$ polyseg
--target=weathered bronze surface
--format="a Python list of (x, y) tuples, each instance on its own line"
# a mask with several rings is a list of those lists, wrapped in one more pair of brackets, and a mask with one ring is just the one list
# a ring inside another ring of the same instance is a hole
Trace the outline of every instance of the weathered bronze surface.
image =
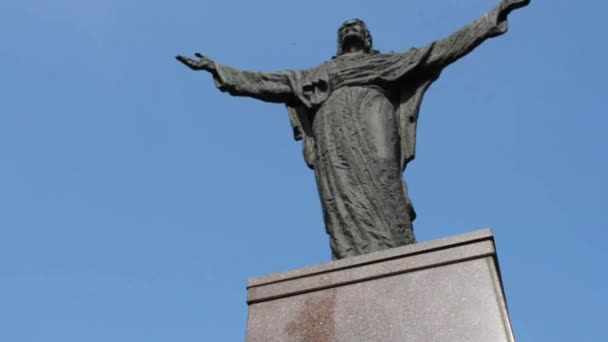
[(408, 196), (402, 173), (415, 155), (416, 132), (419, 110), (425, 92), (447, 66), (469, 53), (487, 39), (503, 34), (507, 31), (507, 18), (510, 12), (529, 4), (530, 0), (504, 0), (495, 9), (445, 39), (436, 41), (423, 48), (415, 48), (403, 53), (381, 53), (373, 49), (371, 34), (363, 21), (356, 19), (345, 22), (338, 31), (338, 50), (335, 57), (317, 67), (305, 70), (268, 73), (243, 71), (220, 64), (199, 53), (193, 58), (177, 56), (178, 60), (194, 70), (203, 70), (211, 73), (219, 89), (235, 96), (249, 96), (263, 101), (286, 104), (294, 131), (295, 139), (303, 141), (305, 161), (315, 172), (327, 233), (329, 233), (333, 259), (338, 259), (415, 243), (412, 223), (416, 214)]

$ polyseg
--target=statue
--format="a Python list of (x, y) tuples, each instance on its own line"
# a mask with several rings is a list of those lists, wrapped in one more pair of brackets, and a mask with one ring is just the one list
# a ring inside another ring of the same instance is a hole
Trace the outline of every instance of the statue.
[(177, 60), (194, 70), (203, 70), (212, 74), (218, 89), (234, 96), (249, 96), (263, 101), (286, 104), (296, 140), (303, 140), (304, 160), (315, 172), (327, 232), (329, 236), (333, 260), (415, 243), (412, 221), (417, 217), (408, 196), (402, 173), (415, 155), (416, 131), (419, 110), (424, 93), (439, 76), (443, 68), (469, 53), (487, 39), (503, 34), (507, 31), (507, 16), (514, 10), (528, 5), (531, 0), (503, 0), (495, 9), (445, 39), (436, 41), (423, 48), (415, 48), (403, 53), (383, 54), (373, 48), (371, 34), (363, 21), (357, 19), (346, 21), (338, 30), (338, 51), (333, 59), (309, 70), (268, 73), (242, 71), (217, 63), (199, 53), (195, 54), (197, 59), (177, 55)]

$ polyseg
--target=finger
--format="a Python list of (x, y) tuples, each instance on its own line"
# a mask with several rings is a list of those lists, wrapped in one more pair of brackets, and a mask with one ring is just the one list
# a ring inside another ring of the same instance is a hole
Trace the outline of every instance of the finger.
[(207, 57), (202, 54), (198, 52), (197, 53), (196, 51), (195, 56), (202, 59), (206, 59)]
[(176, 56), (176, 59), (184, 63), (188, 63), (195, 62), (194, 59), (190, 58), (186, 56), (178, 55), (180, 56)]
[(518, 9), (527, 6), (530, 2), (530, 0), (511, 0), (507, 1), (507, 7), (512, 10)]
[(190, 59), (186, 57), (182, 56), (179, 56), (175, 58), (177, 59), (177, 60), (182, 63), (188, 66), (190, 66), (191, 62), (190, 64)]
[(198, 64), (198, 62), (190, 58), (182, 56), (177, 56), (176, 59), (188, 67), (194, 70), (196, 70), (196, 68)]

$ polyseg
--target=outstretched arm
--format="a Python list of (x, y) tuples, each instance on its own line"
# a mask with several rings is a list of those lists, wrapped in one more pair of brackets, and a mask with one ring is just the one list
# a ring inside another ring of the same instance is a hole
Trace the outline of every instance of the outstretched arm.
[(197, 60), (184, 56), (177, 56), (176, 59), (193, 70), (203, 70), (212, 74), (217, 86), (221, 91), (226, 92), (234, 96), (247, 96), (268, 102), (281, 103), (286, 103), (291, 101), (294, 97), (288, 74), (284, 72), (272, 73), (265, 73), (244, 71), (222, 65), (213, 61), (200, 53), (196, 53)]
[(426, 64), (431, 67), (437, 68), (440, 70), (450, 64), (469, 53), (487, 39), (498, 36), (507, 32), (507, 16), (514, 10), (528, 5), (531, 0), (503, 0), (498, 6), (481, 18), (477, 20), (445, 39), (432, 43), (431, 51)]

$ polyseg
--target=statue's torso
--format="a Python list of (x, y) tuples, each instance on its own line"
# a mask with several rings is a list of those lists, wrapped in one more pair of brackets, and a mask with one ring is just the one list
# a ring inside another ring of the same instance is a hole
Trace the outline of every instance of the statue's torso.
[[(337, 140), (344, 139), (338, 143), (341, 149), (350, 148), (353, 141), (348, 137), (357, 135), (366, 141), (374, 158), (379, 158), (397, 162), (399, 154), (399, 141), (398, 126), (393, 105), (383, 88), (373, 85), (365, 86), (343, 86), (332, 91), (331, 94), (318, 110), (313, 121), (313, 129), (317, 143), (317, 148), (321, 150), (336, 147)], [(329, 151), (318, 151), (327, 153)]]
[(315, 166), (317, 180), (326, 219), (326, 226), (331, 237), (332, 249), (338, 258), (361, 254), (406, 244), (414, 241), (411, 229), (411, 219), (408, 215), (408, 203), (404, 193), (400, 167), (398, 126), (393, 105), (380, 86), (344, 86), (333, 90), (317, 111), (313, 124), (316, 157)]

